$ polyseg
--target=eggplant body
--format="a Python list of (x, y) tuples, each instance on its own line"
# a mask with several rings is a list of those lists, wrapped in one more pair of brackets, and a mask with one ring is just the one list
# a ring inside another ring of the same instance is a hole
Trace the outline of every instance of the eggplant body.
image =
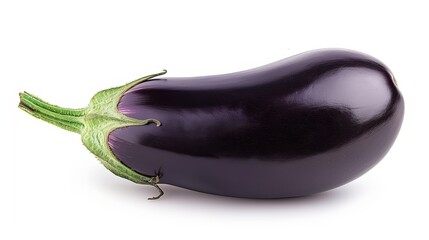
[(116, 129), (109, 134), (108, 143), (113, 153), (122, 163), (138, 173), (150, 176), (160, 176), (160, 182), (198, 191), (227, 196), (251, 198), (279, 198), (301, 196), (329, 190), (354, 180), (376, 165), (386, 154), (394, 142), (401, 126), (404, 112), (404, 101), (388, 68), (378, 60), (362, 53), (346, 50), (319, 50), (301, 54), (257, 68), (235, 73), (213, 76), (176, 78), (158, 77), (134, 86), (123, 95), (118, 104), (119, 112), (131, 118), (142, 119), (154, 118), (162, 122), (161, 126), (133, 126)]

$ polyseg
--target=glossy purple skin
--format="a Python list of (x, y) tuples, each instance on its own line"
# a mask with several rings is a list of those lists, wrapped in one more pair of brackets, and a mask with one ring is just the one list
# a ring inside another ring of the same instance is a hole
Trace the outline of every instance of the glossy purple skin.
[(161, 77), (137, 85), (124, 94), (118, 106), (119, 111), (128, 116), (139, 119), (155, 118), (162, 122), (160, 128), (153, 125), (130, 127), (114, 130), (109, 137), (109, 143), (113, 152), (121, 162), (138, 172), (148, 176), (161, 175), (160, 182), (198, 191), (228, 196), (252, 198), (279, 198), (301, 196), (328, 190), (352, 181), (369, 170), (383, 158), (392, 145), (400, 129), (404, 112), (404, 101), (394, 82), (393, 75), (380, 61), (365, 54), (346, 50), (318, 50), (297, 55), (274, 63), (250, 70), (224, 75), (184, 78)]

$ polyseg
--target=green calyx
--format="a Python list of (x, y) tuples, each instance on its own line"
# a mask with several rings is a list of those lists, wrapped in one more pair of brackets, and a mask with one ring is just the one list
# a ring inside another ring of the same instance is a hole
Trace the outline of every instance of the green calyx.
[(109, 89), (98, 92), (91, 100), (87, 108), (77, 109), (64, 108), (50, 104), (26, 92), (20, 93), (20, 100), (19, 107), (26, 112), (35, 117), (50, 123), (66, 130), (81, 134), (82, 141), (86, 148), (95, 155), (106, 168), (116, 175), (140, 184), (148, 184), (156, 187), (159, 191), (159, 195), (150, 199), (157, 199), (164, 194), (157, 184), (159, 181), (159, 176), (146, 176), (134, 171), (119, 161), (113, 153), (108, 144), (108, 137), (110, 133), (116, 129), (131, 126), (145, 125), (153, 123), (157, 126), (162, 125), (157, 119), (150, 119), (140, 120), (128, 117), (120, 113), (117, 108), (120, 99), (124, 93), (135, 85), (166, 73), (165, 69), (163, 72), (150, 75), (140, 78), (123, 86)]

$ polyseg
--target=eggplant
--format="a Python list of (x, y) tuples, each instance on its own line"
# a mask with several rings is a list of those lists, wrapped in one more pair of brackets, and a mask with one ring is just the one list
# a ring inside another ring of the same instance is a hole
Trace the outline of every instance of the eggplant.
[(226, 196), (249, 198), (284, 198), (308, 195), (332, 189), (354, 180), (375, 166), (387, 153), (395, 141), (403, 121), (404, 101), (391, 72), (382, 62), (368, 55), (355, 51), (339, 49), (323, 49), (303, 53), (257, 68), (223, 75), (196, 77), (164, 77), (166, 71), (140, 78), (123, 86), (105, 90), (97, 93), (86, 108), (78, 109), (62, 108), (48, 103), (26, 92), (20, 94), (20, 108), (33, 116), (67, 130), (81, 134), (83, 144), (113, 173), (136, 183), (154, 186), (159, 190), (159, 195), (149, 199), (156, 199), (164, 194), (158, 184), (167, 184), (202, 192)]

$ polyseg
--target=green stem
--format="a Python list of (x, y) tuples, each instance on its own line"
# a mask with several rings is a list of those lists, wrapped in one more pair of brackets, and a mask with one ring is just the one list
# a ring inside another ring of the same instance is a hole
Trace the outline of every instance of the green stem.
[(85, 112), (84, 113), (85, 109), (84, 108), (78, 109), (63, 108), (49, 103), (27, 92), (25, 92), (20, 94), (21, 99), (26, 99), (26, 100), (46, 109), (52, 112), (55, 112), (64, 115), (74, 116), (78, 117), (80, 116), (84, 116)]
[(85, 109), (75, 109), (63, 108), (46, 102), (26, 92), (22, 92), (24, 93), (20, 93), (20, 99), (19, 108), (23, 110), (33, 116), (42, 120), (50, 123), (66, 130), (71, 131), (77, 133), (81, 133), (84, 126), (83, 122), (83, 118), (85, 114)]
[(153, 123), (160, 127), (161, 122), (155, 119), (150, 118), (142, 120), (129, 117), (123, 114), (118, 111), (118, 104), (124, 93), (135, 85), (166, 73), (165, 71), (140, 78), (122, 86), (108, 89), (98, 92), (91, 100), (86, 108), (76, 109), (64, 108), (48, 103), (33, 95), (25, 92), (19, 94), (20, 98), (19, 108), (31, 115), (42, 120), (69, 131), (80, 133), (82, 142), (89, 151), (96, 155), (103, 165), (113, 173), (136, 183), (152, 185), (158, 189), (159, 195), (151, 199), (157, 199), (164, 194), (158, 185), (159, 180), (159, 176), (147, 176), (140, 173), (123, 164), (115, 155), (109, 145), (109, 134), (116, 129), (132, 126), (141, 126)]

